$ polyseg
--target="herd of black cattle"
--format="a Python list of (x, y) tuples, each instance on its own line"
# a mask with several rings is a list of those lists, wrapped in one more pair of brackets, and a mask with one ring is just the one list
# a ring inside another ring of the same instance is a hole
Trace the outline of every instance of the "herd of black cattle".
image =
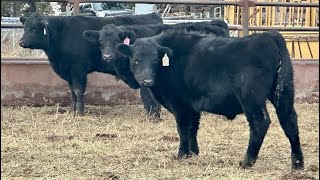
[(202, 111), (223, 115), (229, 119), (234, 119), (237, 114), (244, 113), (249, 123), (250, 129), (250, 137), (246, 156), (240, 164), (242, 168), (251, 167), (257, 159), (259, 151), (271, 121), (267, 112), (266, 103), (267, 98), (274, 106), (280, 123), (291, 144), (292, 169), (302, 169), (304, 165), (303, 154), (301, 150), (297, 120), (297, 115), (294, 108), (294, 95), (293, 72), (292, 66), (284, 39), (280, 33), (273, 31), (237, 38), (229, 37), (229, 30), (227, 25), (223, 20), (217, 19), (209, 22), (183, 23), (172, 25), (164, 25), (161, 18), (154, 14), (105, 18), (76, 16), (43, 16), (35, 15), (19, 18), (24, 26), (24, 33), (19, 43), (22, 48), (41, 49), (47, 54), (52, 68), (61, 78), (67, 81), (72, 95), (72, 101), (74, 112), (84, 114), (84, 97), (87, 81), (87, 74), (96, 71), (110, 74), (116, 76), (134, 89), (140, 88), (140, 93), (143, 104), (148, 113), (156, 118), (160, 118), (160, 105), (169, 110), (175, 117), (180, 140), (178, 155), (178, 159), (199, 153), (197, 138), (200, 118)]

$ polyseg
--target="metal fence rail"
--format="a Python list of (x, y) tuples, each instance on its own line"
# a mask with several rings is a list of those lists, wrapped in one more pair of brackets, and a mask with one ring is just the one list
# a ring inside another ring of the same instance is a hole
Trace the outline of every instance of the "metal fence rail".
[[(319, 7), (319, 2), (315, 3), (307, 3), (285, 2), (258, 2), (251, 0), (229, 1), (223, 1), (201, 0), (169, 0), (171, 1), (165, 0), (45, 0), (43, 1), (52, 2), (64, 2), (73, 3), (74, 15), (78, 15), (79, 13), (79, 3), (84, 2), (117, 2), (136, 3), (167, 4), (179, 4), (202, 5), (229, 5), (240, 6), (242, 11), (241, 22), (242, 28), (237, 30), (242, 30), (243, 34), (243, 36), (245, 36), (249, 35), (249, 9), (250, 7), (259, 6), (272, 6), (295, 7)], [(300, 30), (304, 31), (304, 27), (300, 28), (296, 30)], [(317, 31), (320, 30), (318, 29), (320, 28), (311, 29)], [(19, 0), (22, 1), (28, 1), (26, 0)], [(277, 30), (279, 29), (275, 28), (273, 29)], [(279, 28), (280, 31), (283, 28)], [(307, 28), (306, 31), (310, 31)]]
[[(259, 27), (253, 26), (249, 26), (248, 28), (249, 32), (250, 30), (261, 31), (275, 30), (282, 31), (319, 31), (319, 27), (271, 27), (265, 26)], [(194, 22), (207, 21), (211, 21), (210, 19), (202, 20), (175, 20), (165, 19), (163, 20), (164, 24), (173, 24), (185, 22)], [(23, 25), (21, 24), (14, 24), (8, 23), (2, 24), (1, 22), (1, 28), (23, 28)], [(232, 30), (243, 30), (243, 27), (240, 25), (229, 25), (229, 29)]]
[[(250, 6), (273, 6), (294, 7), (319, 7), (319, 3), (305, 3), (285, 2), (256, 2), (252, 0), (229, 1), (223, 1), (203, 0), (32, 0), (35, 1), (56, 2), (64, 2), (76, 4), (76, 3), (91, 2), (115, 2), (132, 3), (136, 3), (157, 4), (181, 4), (202, 5), (228, 5), (243, 6), (242, 2), (247, 1), (250, 3)], [(5, 1), (30, 1), (28, 0), (2, 0)]]

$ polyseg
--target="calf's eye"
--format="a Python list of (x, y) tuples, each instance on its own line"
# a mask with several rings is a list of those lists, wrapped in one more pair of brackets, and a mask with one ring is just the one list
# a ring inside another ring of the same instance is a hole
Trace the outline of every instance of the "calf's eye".
[(134, 62), (135, 64), (139, 64), (139, 63), (138, 59), (135, 59)]

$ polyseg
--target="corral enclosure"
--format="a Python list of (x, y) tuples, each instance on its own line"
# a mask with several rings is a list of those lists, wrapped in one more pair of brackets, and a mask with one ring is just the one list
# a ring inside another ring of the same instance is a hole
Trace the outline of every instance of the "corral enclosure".
[(204, 113), (201, 120), (198, 138), (199, 142), (200, 154), (189, 159), (179, 161), (175, 159), (179, 143), (174, 117), (166, 111), (162, 111), (163, 122), (152, 122), (144, 115), (142, 106), (131, 105), (109, 106), (88, 106), (86, 115), (82, 117), (74, 117), (70, 112), (60, 113), (59, 107), (1, 107), (1, 175), (3, 179), (114, 179), (208, 179), (236, 180), (240, 179), (257, 180), (315, 180), (319, 178), (319, 104), (296, 104), (302, 147), (305, 158), (305, 169), (301, 171), (291, 171), (290, 147), (289, 142), (281, 128), (272, 105), (268, 104), (268, 109), (272, 122), (256, 163), (251, 169), (243, 170), (238, 168), (239, 162), (243, 157), (247, 146), (249, 135), (249, 128), (244, 115), (238, 115), (234, 121), (226, 120), (221, 116)]
[[(106, 74), (94, 73), (89, 76), (86, 104), (92, 104), (85, 108), (86, 115), (82, 117), (73, 117), (70, 106), (61, 108), (60, 105), (69, 105), (71, 100), (66, 83), (59, 78), (51, 69), (43, 52), (39, 50), (32, 50), (19, 48), (17, 43), (23, 31), (19, 29), (2, 29), (1, 37), (2, 55), (5, 54), (7, 59), (1, 61), (2, 70), (1, 75), (1, 178), (6, 179), (158, 179), (258, 179), (264, 180), (275, 179), (291, 180), (302, 179), (319, 179), (319, 59), (319, 39), (318, 32), (308, 33), (301, 33), (305, 39), (300, 42), (296, 35), (296, 31), (283, 33), (287, 36), (287, 45), (292, 58), (298, 58), (293, 61), (295, 73), (296, 95), (296, 103), (302, 148), (305, 158), (305, 169), (301, 171), (292, 171), (290, 167), (291, 163), (289, 142), (281, 128), (272, 106), (268, 103), (268, 108), (272, 122), (261, 150), (259, 158), (253, 168), (246, 170), (239, 169), (238, 165), (244, 154), (247, 146), (249, 135), (249, 128), (244, 115), (238, 115), (234, 121), (229, 121), (220, 116), (203, 113), (198, 137), (201, 155), (179, 161), (175, 158), (179, 144), (179, 140), (174, 117), (164, 109), (161, 114), (163, 121), (159, 122), (154, 122), (147, 118), (141, 105), (136, 90), (131, 90), (123, 83)], [(225, 6), (225, 11), (234, 11), (235, 15), (232, 20), (234, 25), (241, 25), (240, 7), (232, 6)], [(273, 22), (269, 20), (264, 22), (256, 21), (263, 16), (252, 16), (249, 23), (254, 26)], [(258, 7), (250, 9), (250, 14), (254, 14), (259, 10), (265, 12), (274, 12), (273, 8)], [(296, 25), (292, 15), (290, 27), (299, 28), (304, 26), (298, 17)], [(309, 24), (316, 26), (316, 19), (310, 18)], [(25, 57), (22, 61), (15, 57)], [(2, 105), (20, 105), (11, 107)], [(291, 7), (290, 12), (297, 11)], [(309, 39), (311, 47), (306, 43)], [(313, 3), (319, 1), (307, 0)], [(49, 107), (42, 105), (54, 105)], [(302, 7), (299, 12), (303, 12)], [(314, 103), (307, 104), (302, 102)]]

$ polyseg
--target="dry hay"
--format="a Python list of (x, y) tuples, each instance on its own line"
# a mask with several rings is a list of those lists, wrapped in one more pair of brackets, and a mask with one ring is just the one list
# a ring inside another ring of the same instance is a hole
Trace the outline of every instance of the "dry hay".
[(289, 142), (285, 136), (279, 124), (272, 107), (268, 105), (272, 122), (261, 150), (259, 159), (252, 169), (245, 170), (239, 169), (238, 164), (244, 155), (247, 146), (249, 134), (248, 126), (244, 116), (240, 115), (233, 121), (227, 121), (223, 117), (205, 113), (203, 114), (198, 137), (201, 155), (179, 161), (175, 159), (178, 148), (178, 137), (173, 116), (163, 109), (162, 115), (164, 122), (150, 122), (144, 114), (141, 106), (105, 106), (101, 107), (87, 106), (87, 114), (82, 117), (74, 117), (70, 112), (60, 113), (56, 107), (1, 107), (1, 178), (6, 179), (144, 179), (224, 179), (228, 180), (237, 179), (257, 179), (261, 180), (280, 179), (287, 180), (318, 179), (319, 173), (319, 104), (297, 104), (296, 109), (298, 113), (302, 146), (305, 157), (305, 171), (291, 171), (290, 149)]

